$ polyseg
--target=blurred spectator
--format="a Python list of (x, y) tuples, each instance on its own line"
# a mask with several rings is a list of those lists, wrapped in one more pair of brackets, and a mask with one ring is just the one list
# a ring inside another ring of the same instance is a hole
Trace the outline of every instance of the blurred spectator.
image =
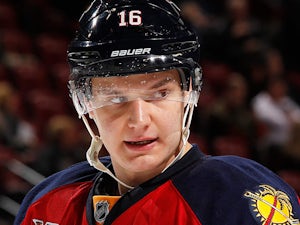
[(88, 142), (88, 135), (86, 140), (84, 140), (85, 135), (81, 132), (80, 128), (77, 123), (73, 118), (66, 115), (58, 115), (51, 118), (48, 123), (45, 127), (46, 136), (44, 142), (37, 153), (38, 155), (35, 164), (33, 165), (35, 169), (44, 175), (47, 176), (53, 173), (61, 170), (75, 163), (80, 161), (85, 160), (85, 151), (88, 147), (84, 145)]
[(265, 53), (266, 57), (266, 72), (268, 77), (266, 78), (271, 79), (274, 77), (276, 77), (283, 76), (285, 72), (285, 66), (282, 57), (281, 53), (276, 49), (273, 48), (272, 50), (271, 48)]
[[(210, 16), (203, 10), (201, 6), (197, 1), (189, 0), (181, 3), (181, 6), (180, 6), (182, 14), (194, 27), (200, 31), (204, 31), (212, 26), (212, 24), (210, 20)], [(198, 33), (201, 35), (201, 32)]]
[(280, 155), (290, 136), (291, 136), (292, 126), (296, 123), (300, 122), (300, 106), (288, 95), (288, 87), (284, 79), (277, 77), (270, 78), (270, 79), (266, 90), (261, 92), (254, 98), (252, 103), (253, 111), (256, 117), (261, 123), (265, 129), (265, 134), (260, 137), (258, 144), (260, 156), (260, 160), (266, 164), (271, 168), (276, 169), (276, 167), (280, 166)]
[(283, 76), (286, 72), (285, 66), (283, 61), (282, 56), (279, 50), (275, 48), (267, 48), (262, 54), (256, 55), (258, 56), (253, 58), (249, 59), (248, 66), (244, 69), (248, 70), (246, 74), (247, 81), (249, 85), (249, 95), (250, 99), (254, 98), (257, 94), (264, 90), (265, 87), (268, 80), (276, 77)]
[(291, 135), (288, 139), (287, 143), (284, 147), (283, 151), (284, 163), (285, 161), (284, 168), (287, 169), (293, 169), (300, 170), (300, 123), (298, 122), (297, 122), (293, 124), (292, 128)]
[(205, 131), (208, 140), (211, 145), (212, 152), (214, 149), (214, 143), (216, 139), (223, 136), (227, 136), (236, 137), (248, 142), (249, 149), (255, 145), (253, 143), (255, 139), (255, 125), (253, 116), (250, 111), (247, 104), (248, 90), (246, 81), (242, 75), (237, 73), (232, 73), (228, 79), (228, 81), (225, 81), (226, 86), (225, 90), (223, 94), (212, 106)]
[(226, 3), (226, 17), (223, 19), (227, 20), (227, 23), (225, 31), (223, 35), (224, 41), (223, 45), (225, 50), (224, 55), (224, 60), (232, 66), (232, 68), (243, 73), (246, 73), (253, 60), (263, 55), (265, 50), (269, 47), (265, 40), (265, 34), (262, 30), (260, 21), (256, 18), (254, 16), (251, 11), (250, 2), (247, 0), (227, 0)]
[(220, 49), (222, 49), (222, 42), (220, 42), (220, 36), (223, 31), (224, 27), (223, 23), (219, 16), (210, 12), (203, 7), (204, 3), (197, 0), (185, 0), (180, 3), (181, 12), (183, 16), (191, 25), (197, 33), (200, 40), (201, 46), (201, 53), (202, 59), (210, 59), (219, 60), (221, 55), (220, 54)]
[(5, 82), (1, 82), (0, 85), (0, 134), (1, 144), (3, 144), (19, 151), (23, 151), (36, 145), (37, 139), (34, 128), (28, 123), (20, 117), (20, 112), (21, 108), (19, 100), (20, 100), (17, 93), (9, 83)]

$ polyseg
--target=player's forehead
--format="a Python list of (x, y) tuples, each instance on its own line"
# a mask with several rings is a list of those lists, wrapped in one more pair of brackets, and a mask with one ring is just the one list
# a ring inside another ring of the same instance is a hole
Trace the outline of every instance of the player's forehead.
[(152, 73), (148, 73), (138, 74), (123, 76), (101, 77), (93, 78), (92, 81), (92, 86), (95, 87), (95, 86), (105, 88), (114, 88), (118, 87), (131, 88), (147, 88), (151, 87), (155, 88), (161, 86), (168, 85), (166, 84), (177, 85), (181, 86), (180, 85), (181, 80), (178, 71), (174, 69), (174, 70), (163, 71)]

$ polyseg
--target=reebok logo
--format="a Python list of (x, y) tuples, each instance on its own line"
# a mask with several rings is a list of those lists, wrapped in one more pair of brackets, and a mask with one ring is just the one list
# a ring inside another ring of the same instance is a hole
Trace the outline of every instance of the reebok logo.
[(111, 57), (126, 56), (138, 55), (145, 54), (150, 54), (151, 50), (151, 48), (139, 48), (135, 49), (129, 49), (125, 50), (127, 49), (121, 50), (115, 50), (111, 52)]
[(58, 225), (60, 224), (49, 222), (45, 222), (41, 220), (35, 219), (33, 219), (33, 221), (34, 225)]

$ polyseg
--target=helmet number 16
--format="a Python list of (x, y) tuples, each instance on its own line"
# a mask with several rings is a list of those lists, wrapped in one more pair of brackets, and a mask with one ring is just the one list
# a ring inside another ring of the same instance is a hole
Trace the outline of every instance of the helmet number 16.
[[(119, 26), (128, 26), (128, 24), (134, 26), (138, 26), (142, 24), (142, 20), (141, 16), (142, 12), (139, 10), (132, 10), (128, 12), (125, 10), (118, 13), (118, 14), (120, 18)], [(128, 18), (125, 16), (128, 15)]]

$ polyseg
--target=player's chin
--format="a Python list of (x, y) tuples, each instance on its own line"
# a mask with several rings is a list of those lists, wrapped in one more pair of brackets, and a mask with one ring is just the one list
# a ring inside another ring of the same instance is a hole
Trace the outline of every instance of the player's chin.
[(161, 167), (163, 169), (165, 163), (161, 160), (162, 157), (158, 155), (140, 155), (140, 156), (132, 158), (130, 161), (130, 165), (132, 172), (148, 172), (160, 170)]

